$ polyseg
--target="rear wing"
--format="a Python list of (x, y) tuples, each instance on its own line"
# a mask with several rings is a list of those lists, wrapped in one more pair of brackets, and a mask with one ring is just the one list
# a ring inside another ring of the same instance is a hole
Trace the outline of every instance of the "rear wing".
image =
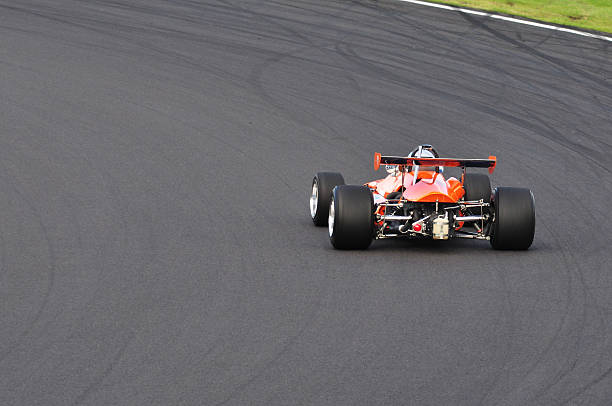
[(489, 173), (492, 174), (496, 165), (496, 156), (491, 156), (487, 159), (468, 159), (446, 158), (422, 158), (410, 157), (384, 156), (377, 152), (374, 155), (374, 169), (378, 170), (381, 164), (386, 165), (411, 165), (434, 166), (455, 167), (468, 168), (466, 167), (483, 168), (488, 168)]

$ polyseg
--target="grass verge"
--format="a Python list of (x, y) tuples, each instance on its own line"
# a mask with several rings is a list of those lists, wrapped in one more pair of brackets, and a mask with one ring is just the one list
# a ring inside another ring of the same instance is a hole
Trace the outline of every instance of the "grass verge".
[(435, 2), (490, 11), (515, 15), (552, 23), (577, 27), (605, 32), (612, 33), (612, 0), (453, 0), (449, 1), (443, 0), (428, 0)]

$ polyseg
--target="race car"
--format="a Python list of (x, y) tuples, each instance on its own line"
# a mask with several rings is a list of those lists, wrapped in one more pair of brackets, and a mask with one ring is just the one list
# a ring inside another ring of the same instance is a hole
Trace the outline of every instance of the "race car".
[[(374, 153), (374, 167), (376, 171), (383, 164), (389, 174), (384, 178), (361, 185), (346, 185), (343, 176), (336, 172), (320, 172), (313, 178), (310, 200), (310, 213), (315, 226), (328, 226), (331, 244), (337, 249), (367, 249), (374, 239), (403, 238), (427, 238), (437, 240), (461, 238), (488, 240), (494, 249), (525, 250), (532, 246), (535, 230), (535, 206), (533, 194), (528, 188), (498, 187), (492, 191), (489, 176), (481, 173), (467, 173), (468, 168), (484, 168), (492, 175), (497, 162), (495, 155), (484, 159), (440, 158), (436, 150), (429, 144), (417, 146), (408, 156), (387, 156)], [(454, 177), (444, 178), (444, 167), (462, 168), (461, 180)]]

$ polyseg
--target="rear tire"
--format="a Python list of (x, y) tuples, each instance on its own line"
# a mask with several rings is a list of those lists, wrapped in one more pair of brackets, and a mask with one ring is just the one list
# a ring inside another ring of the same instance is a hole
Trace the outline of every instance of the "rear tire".
[(373, 238), (374, 224), (374, 207), (372, 193), (368, 187), (356, 185), (342, 185), (335, 187), (332, 193), (332, 199), (329, 212), (328, 228), (331, 242), (334, 248), (348, 250), (367, 249), (371, 243)]
[(533, 195), (529, 189), (505, 187), (499, 187), (494, 190), (493, 202), (495, 217), (492, 227), (490, 243), (494, 249), (507, 250), (525, 250), (529, 248), (533, 242), (535, 230), (535, 207)]
[(320, 172), (313, 178), (312, 187), (312, 191), (310, 199), (310, 206), (311, 218), (316, 226), (327, 226), (329, 207), (332, 195), (332, 191), (336, 186), (345, 184), (344, 178), (340, 173), (332, 172)]
[(463, 180), (463, 186), (465, 193), (463, 198), (467, 201), (483, 200), (486, 204), (491, 202), (491, 188), (489, 176), (484, 174), (465, 174)]

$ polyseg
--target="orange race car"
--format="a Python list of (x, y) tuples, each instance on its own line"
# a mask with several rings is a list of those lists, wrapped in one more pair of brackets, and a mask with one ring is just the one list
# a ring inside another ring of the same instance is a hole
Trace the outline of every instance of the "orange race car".
[[(533, 195), (529, 189), (506, 187), (498, 187), (492, 192), (489, 178), (487, 174), (466, 173), (466, 168), (487, 168), (489, 173), (493, 173), (497, 160), (493, 155), (486, 159), (470, 159), (440, 158), (432, 145), (420, 145), (406, 157), (374, 155), (374, 166), (377, 171), (381, 164), (385, 166), (389, 176), (361, 185), (346, 185), (341, 174), (334, 172), (320, 172), (313, 178), (310, 205), (311, 218), (316, 226), (328, 226), (331, 243), (335, 249), (366, 249), (374, 239), (405, 237), (444, 240), (451, 238), (465, 238), (489, 240), (493, 248), (523, 250), (531, 247), (535, 230), (535, 209)], [(451, 176), (447, 179), (443, 176), (444, 167), (462, 167), (461, 181)]]

